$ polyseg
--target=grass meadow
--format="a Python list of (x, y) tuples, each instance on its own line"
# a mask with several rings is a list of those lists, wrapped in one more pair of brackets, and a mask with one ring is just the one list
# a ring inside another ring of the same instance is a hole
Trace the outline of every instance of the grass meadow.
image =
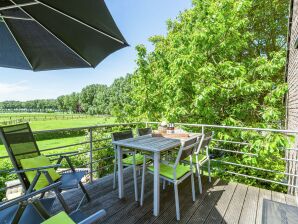
[[(29, 122), (31, 127), (33, 131), (47, 130), (58, 129), (70, 128), (90, 126), (102, 124), (115, 123), (115, 118), (108, 116), (97, 116), (75, 115), (70, 115), (58, 113), (49, 114), (41, 113), (0, 113), (0, 121), (10, 121)], [(78, 143), (86, 141), (86, 136), (82, 133), (78, 133), (75, 135), (66, 135), (62, 133), (58, 133), (56, 134), (50, 134), (48, 135), (50, 139), (37, 139), (37, 143), (40, 149), (46, 149), (66, 145)], [(70, 147), (65, 149), (55, 150), (45, 153), (48, 154), (52, 154), (60, 152), (69, 151), (79, 148), (81, 146), (76, 146), (74, 147)], [(4, 156), (7, 155), (5, 148), (1, 142), (0, 147), (0, 156)], [(44, 134), (45, 136), (48, 134)]]

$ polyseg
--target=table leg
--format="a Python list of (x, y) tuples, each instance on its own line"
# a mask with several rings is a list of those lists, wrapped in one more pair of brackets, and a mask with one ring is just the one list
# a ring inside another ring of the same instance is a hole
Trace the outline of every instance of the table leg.
[(158, 216), (159, 215), (160, 207), (160, 172), (160, 152), (154, 152), (154, 197), (153, 206), (154, 204), (153, 212), (154, 216)]
[(117, 146), (117, 152), (118, 160), (117, 158), (118, 166), (118, 183), (119, 197), (120, 199), (124, 197), (124, 193), (123, 178), (123, 163), (122, 165), (123, 153), (121, 147), (122, 146)]

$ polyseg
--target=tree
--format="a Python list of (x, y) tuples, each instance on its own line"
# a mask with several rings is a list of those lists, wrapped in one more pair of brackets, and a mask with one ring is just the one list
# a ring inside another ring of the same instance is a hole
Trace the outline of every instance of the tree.
[(114, 80), (113, 84), (110, 86), (109, 91), (109, 98), (110, 96), (109, 104), (109, 108), (110, 112), (112, 115), (117, 117), (119, 121), (123, 121), (130, 115), (127, 113), (131, 113), (133, 110), (134, 106), (132, 103), (130, 95), (131, 91), (131, 83), (132, 75), (128, 74), (124, 77), (122, 77)]
[(93, 113), (91, 114), (108, 114), (110, 113), (109, 108), (109, 100), (110, 102), (109, 95), (109, 88), (105, 85), (98, 85), (96, 94), (94, 98), (93, 105)]
[[(287, 1), (270, 2), (266, 0), (257, 1), (251, 0), (194, 0), (193, 8), (180, 14), (176, 21), (168, 21), (168, 33), (166, 37), (155, 36), (150, 39), (156, 49), (148, 54), (144, 46), (137, 46), (138, 56), (137, 69), (132, 79), (132, 88), (131, 95), (135, 108), (130, 117), (149, 120), (158, 120), (165, 119), (170, 121), (225, 124), (225, 123), (251, 126), (262, 125), (275, 126), (284, 116), (282, 99), (286, 89), (283, 77), (285, 61), (285, 46), (287, 30), (286, 18), (287, 14)], [(259, 28), (266, 23), (266, 30)]]
[(104, 85), (96, 84), (92, 84), (82, 89), (82, 90), (80, 94), (80, 101), (82, 108), (83, 111), (87, 113), (92, 114), (96, 113), (95, 101), (94, 100), (98, 91), (103, 88), (105, 88)]

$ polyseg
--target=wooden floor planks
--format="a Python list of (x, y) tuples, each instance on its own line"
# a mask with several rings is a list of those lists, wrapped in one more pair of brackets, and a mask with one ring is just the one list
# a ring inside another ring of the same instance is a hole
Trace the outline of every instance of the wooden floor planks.
[(207, 195), (205, 197), (203, 201), (199, 206), (198, 208), (193, 214), (188, 222), (189, 223), (204, 223), (204, 222), (207, 218), (209, 214), (223, 193), (225, 188), (228, 185), (222, 184), (218, 179), (213, 186), (207, 191)]
[(224, 192), (223, 193), (213, 208), (205, 222), (207, 224), (207, 223), (214, 224), (221, 223), (231, 200), (232, 198), (237, 185), (236, 183), (232, 183), (228, 185), (227, 185)]
[[(289, 195), (258, 188), (237, 183), (227, 183), (215, 178), (210, 184), (205, 176), (203, 179), (203, 194), (198, 194), (198, 187), (196, 181), (196, 202), (192, 201), (190, 181), (186, 181), (179, 186), (180, 207), (181, 219), (179, 223), (203, 223), (207, 224), (228, 223), (239, 223), (244, 224), (261, 223), (262, 220), (263, 200), (266, 199), (290, 205), (297, 206), (295, 197)], [(89, 215), (101, 209), (105, 209), (108, 215), (97, 223), (115, 223), (128, 224), (151, 223), (159, 224), (164, 223), (177, 223), (174, 198), (173, 187), (168, 185), (165, 190), (161, 190), (161, 200), (160, 215), (157, 217), (153, 216), (152, 211), (153, 194), (152, 190), (153, 186), (151, 175), (148, 175), (144, 200), (144, 206), (141, 207), (138, 202), (135, 202), (134, 197), (133, 179), (131, 170), (125, 170), (124, 175), (125, 199), (118, 199), (118, 191), (112, 189), (112, 176), (108, 176), (93, 183), (86, 186), (92, 198), (91, 202), (84, 205), (81, 210)], [(73, 208), (79, 201), (82, 194), (80, 190), (63, 193), (69, 205)], [(58, 211), (62, 207), (57, 204), (54, 211)], [(140, 191), (141, 180), (138, 176), (138, 185)]]
[(235, 190), (226, 212), (223, 219), (223, 223), (229, 223), (234, 224), (239, 222), (240, 215), (241, 213), (245, 198), (248, 186), (246, 185), (241, 184), (237, 184), (237, 186)]
[(244, 224), (253, 224), (255, 223), (258, 205), (259, 189), (259, 188), (249, 186), (246, 195), (245, 200), (243, 205), (242, 210), (240, 217), (239, 223)]

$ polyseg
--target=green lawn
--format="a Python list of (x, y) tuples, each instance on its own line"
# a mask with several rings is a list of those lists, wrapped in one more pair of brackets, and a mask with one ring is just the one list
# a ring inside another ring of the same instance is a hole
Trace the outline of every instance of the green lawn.
[(37, 131), (38, 130), (60, 129), (61, 128), (70, 128), (88, 126), (98, 125), (100, 124), (113, 123), (115, 122), (115, 118), (111, 117), (93, 117), (91, 118), (74, 119), (68, 120), (62, 120), (64, 119), (58, 120), (38, 121), (34, 121), (30, 122), (32, 129), (33, 130)]
[[(14, 119), (24, 116), (24, 117), (37, 116), (44, 116), (51, 117), (51, 120), (35, 121), (30, 121), (30, 125), (33, 131), (46, 130), (56, 129), (69, 128), (81, 127), (98, 125), (100, 124), (115, 123), (115, 118), (107, 116), (86, 116), (82, 118), (68, 119), (62, 119), (62, 116), (73, 116), (71, 115), (67, 115), (59, 113), (55, 114), (35, 113), (13, 113), (7, 114), (3, 113), (2, 115), (0, 112), (0, 120), (6, 119), (10, 119), (10, 115)], [(56, 147), (60, 146), (65, 145), (73, 144), (81, 142), (86, 141), (85, 136), (67, 137), (66, 135), (65, 137), (61, 136), (63, 138), (38, 141), (38, 145), (40, 149), (44, 149)], [(69, 151), (74, 150), (84, 146), (76, 146), (63, 149), (55, 150), (45, 153), (50, 154)], [(0, 143), (0, 156), (7, 155), (4, 146)], [(56, 116), (58, 119), (56, 120), (52, 118)], [(83, 115), (74, 115), (74, 117), (81, 116)]]
[[(115, 123), (115, 118), (107, 116), (95, 116), (75, 114), (74, 115), (70, 114), (53, 113), (49, 114), (43, 113), (0, 113), (0, 121), (7, 121), (12, 120), (23, 119), (30, 120), (30, 124), (33, 131), (42, 130), (56, 129), (65, 128), (69, 128), (87, 126), (91, 126), (99, 124), (111, 123)], [(33, 117), (40, 117), (44, 119), (49, 119), (47, 120), (34, 120)]]

